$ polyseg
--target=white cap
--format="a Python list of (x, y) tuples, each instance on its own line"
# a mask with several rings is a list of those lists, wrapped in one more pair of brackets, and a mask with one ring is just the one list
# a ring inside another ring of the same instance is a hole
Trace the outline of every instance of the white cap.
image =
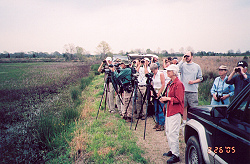
[(149, 58), (144, 58), (144, 60), (146, 60), (150, 62)]
[(169, 65), (166, 69), (167, 70), (177, 71), (178, 72), (179, 71), (179, 67), (177, 65), (173, 64)]
[(106, 60), (107, 61), (112, 61), (112, 58), (111, 57), (107, 57)]

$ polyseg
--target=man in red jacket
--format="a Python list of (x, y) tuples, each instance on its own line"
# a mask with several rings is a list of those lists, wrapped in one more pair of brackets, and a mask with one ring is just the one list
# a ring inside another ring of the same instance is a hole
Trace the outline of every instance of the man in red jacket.
[(181, 121), (181, 115), (183, 114), (184, 106), (184, 91), (185, 91), (183, 83), (177, 77), (179, 69), (177, 65), (172, 64), (168, 67), (167, 68), (167, 74), (171, 79), (169, 83), (167, 84), (167, 88), (166, 95), (160, 99), (161, 103), (165, 102), (166, 113), (166, 117), (165, 126), (168, 143), (170, 150), (168, 153), (164, 153), (163, 156), (167, 156), (172, 157), (166, 162), (169, 163), (175, 163), (180, 161), (179, 156), (180, 155), (179, 150), (179, 133)]

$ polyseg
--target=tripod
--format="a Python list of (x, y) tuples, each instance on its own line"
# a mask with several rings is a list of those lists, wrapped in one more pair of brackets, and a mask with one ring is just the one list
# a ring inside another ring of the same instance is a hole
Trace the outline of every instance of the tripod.
[(138, 81), (137, 76), (138, 75), (134, 74), (132, 76), (132, 87), (133, 85), (132, 93), (129, 99), (129, 101), (126, 107), (125, 114), (127, 114), (127, 111), (130, 103), (133, 97), (133, 101), (131, 102), (133, 103), (132, 107), (133, 105), (132, 109), (131, 124), (130, 129), (131, 131), (133, 120), (133, 116), (136, 106), (137, 93), (138, 87)]
[[(143, 105), (145, 102), (146, 100), (146, 112), (145, 119), (144, 134), (144, 138), (145, 140), (146, 128), (146, 124), (148, 113), (148, 109), (151, 96), (150, 91), (154, 92), (153, 93), (153, 99), (154, 97), (157, 103), (157, 111), (159, 114), (159, 108), (158, 104), (160, 103), (159, 98), (157, 98), (157, 94), (152, 85), (151, 86), (152, 78), (153, 75), (152, 74), (148, 74), (146, 77), (148, 78), (146, 82), (146, 89), (143, 99), (143, 103), (142, 101), (141, 107), (135, 128), (135, 130), (136, 130), (139, 120), (141, 117), (143, 110)], [(162, 106), (160, 106), (162, 110)], [(159, 118), (158, 119), (159, 121)]]
[(117, 91), (117, 90), (114, 85), (111, 78), (111, 74), (110, 71), (107, 71), (107, 74), (105, 69), (105, 73), (107, 76), (104, 86), (103, 92), (99, 107), (96, 118), (97, 120), (99, 113), (100, 109), (102, 105), (102, 102), (105, 94), (105, 107), (104, 111), (106, 111), (107, 96), (108, 94), (109, 87), (109, 83), (111, 82), (115, 90), (118, 95), (119, 99), (120, 99), (122, 104), (123, 104), (122, 100), (118, 92)]

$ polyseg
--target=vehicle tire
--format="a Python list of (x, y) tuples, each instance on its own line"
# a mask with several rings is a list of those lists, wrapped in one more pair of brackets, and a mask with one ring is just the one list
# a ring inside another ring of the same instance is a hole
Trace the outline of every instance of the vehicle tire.
[(203, 160), (203, 158), (201, 150), (200, 145), (196, 137), (194, 136), (192, 136), (188, 139), (185, 152), (185, 163), (188, 164), (200, 164), (204, 163)]

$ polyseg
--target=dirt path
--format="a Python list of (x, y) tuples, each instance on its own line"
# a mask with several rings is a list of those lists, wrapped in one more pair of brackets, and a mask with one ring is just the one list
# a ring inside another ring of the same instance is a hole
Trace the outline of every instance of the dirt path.
[[(138, 137), (138, 141), (137, 144), (146, 152), (143, 155), (144, 158), (149, 160), (151, 162), (149, 163), (160, 164), (166, 164), (166, 161), (171, 157), (166, 157), (162, 155), (170, 150), (169, 149), (167, 142), (167, 138), (165, 134), (165, 131), (155, 131), (153, 128), (154, 124), (155, 125), (154, 121), (152, 117), (147, 118), (146, 134), (145, 139), (144, 141), (144, 130), (145, 120), (139, 120), (138, 127), (137, 125), (137, 130), (134, 130), (135, 124), (136, 123), (133, 124), (132, 129), (137, 137)], [(178, 164), (184, 164), (185, 162), (184, 154), (185, 150), (185, 145), (184, 138), (182, 134), (182, 130), (180, 130), (180, 139), (179, 137), (180, 145), (180, 162), (176, 163)]]

